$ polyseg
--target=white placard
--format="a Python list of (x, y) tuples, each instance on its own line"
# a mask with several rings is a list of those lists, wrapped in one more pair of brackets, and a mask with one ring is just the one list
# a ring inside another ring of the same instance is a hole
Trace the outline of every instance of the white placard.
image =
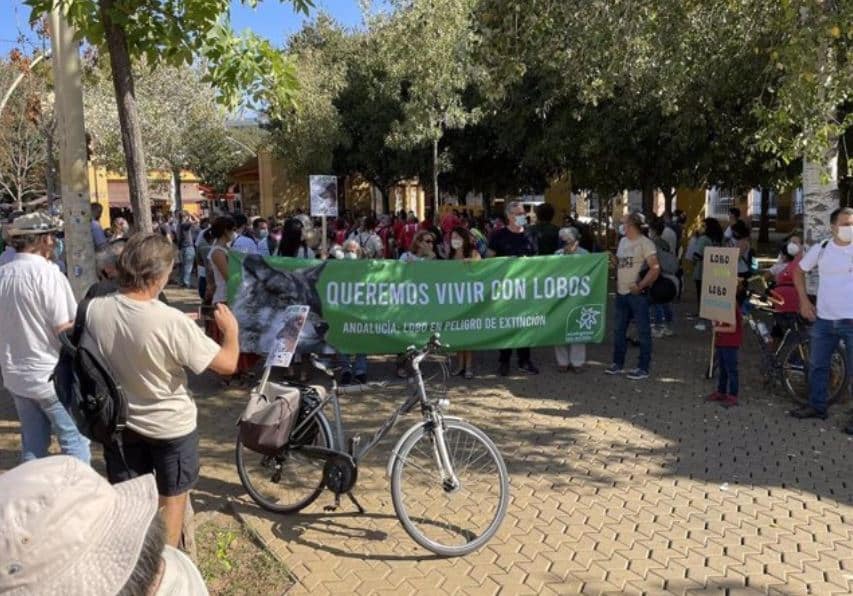
[(310, 199), (310, 212), (312, 217), (338, 217), (338, 200), (337, 177), (329, 175), (313, 175), (309, 177)]
[(266, 363), (266, 367), (289, 367), (297, 348), (299, 336), (306, 321), (310, 308), (306, 305), (292, 305), (285, 308), (283, 325), (276, 337), (268, 355)]

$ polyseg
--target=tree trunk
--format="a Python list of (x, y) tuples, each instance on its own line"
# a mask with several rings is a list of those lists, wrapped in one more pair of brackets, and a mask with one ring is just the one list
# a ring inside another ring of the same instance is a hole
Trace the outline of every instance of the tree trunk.
[(759, 229), (758, 242), (765, 243), (769, 242), (770, 204), (770, 189), (766, 187), (761, 187), (760, 206), (760, 225)]
[(99, 8), (108, 48), (124, 152), (131, 206), (134, 214), (135, 226), (137, 230), (148, 232), (152, 231), (152, 220), (143, 145), (135, 92), (131, 61), (126, 36), (123, 28), (112, 21), (111, 15), (114, 5), (113, 0), (99, 0)]
[[(830, 213), (840, 205), (836, 164), (838, 157), (837, 142), (833, 146), (826, 158), (825, 165), (805, 159), (803, 160), (804, 232), (806, 244), (811, 245), (830, 237), (829, 219)], [(829, 177), (825, 180), (821, 179), (823, 174)], [(824, 172), (825, 167), (829, 170)]]
[(181, 172), (180, 168), (173, 168), (172, 173), (172, 182), (174, 186), (174, 210), (179, 213), (183, 212), (182, 192), (181, 185)]
[(390, 188), (378, 187), (380, 192), (381, 197), (382, 209), (384, 215), (390, 213)]
[(433, 196), (431, 202), (431, 216), (435, 222), (437, 215), (437, 208), (439, 204), (439, 191), (438, 174), (439, 176), (438, 167), (438, 158), (439, 140), (435, 139), (433, 142)]
[(649, 184), (644, 184), (642, 188), (642, 210), (644, 215), (648, 217), (654, 212), (654, 188)]

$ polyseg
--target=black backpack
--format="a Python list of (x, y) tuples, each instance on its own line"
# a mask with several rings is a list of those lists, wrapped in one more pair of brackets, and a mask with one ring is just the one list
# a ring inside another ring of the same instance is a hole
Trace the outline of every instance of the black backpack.
[(60, 334), (61, 349), (57, 366), (52, 377), (58, 398), (72, 416), (78, 429), (84, 436), (105, 446), (116, 444), (123, 460), (122, 435), (125, 428), (128, 414), (128, 402), (120, 384), (115, 379), (108, 366), (92, 351), (80, 344), (86, 324), (86, 313), (91, 299), (84, 299), (78, 306), (73, 328)]

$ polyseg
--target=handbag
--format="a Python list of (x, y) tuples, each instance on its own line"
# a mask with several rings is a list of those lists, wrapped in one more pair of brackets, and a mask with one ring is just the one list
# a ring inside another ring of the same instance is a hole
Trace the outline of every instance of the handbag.
[(272, 399), (256, 390), (252, 391), (249, 401), (238, 423), (240, 440), (246, 448), (264, 455), (273, 456), (279, 453), (287, 444), (300, 412), (301, 394), (299, 388), (268, 383), (265, 392), (273, 395)]

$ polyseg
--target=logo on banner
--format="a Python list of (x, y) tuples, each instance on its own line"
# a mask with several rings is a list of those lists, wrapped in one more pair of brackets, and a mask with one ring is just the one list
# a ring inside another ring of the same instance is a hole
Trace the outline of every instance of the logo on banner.
[(567, 317), (565, 338), (566, 342), (575, 343), (581, 343), (589, 341), (595, 341), (603, 330), (604, 321), (603, 316), (604, 309), (603, 305), (597, 304), (591, 305), (584, 305), (574, 308)]

